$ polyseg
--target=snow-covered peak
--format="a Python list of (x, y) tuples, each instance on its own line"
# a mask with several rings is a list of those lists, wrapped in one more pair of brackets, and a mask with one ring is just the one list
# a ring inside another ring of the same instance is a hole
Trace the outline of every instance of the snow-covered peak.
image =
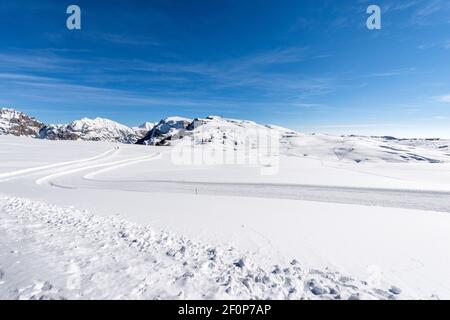
[(137, 127), (140, 129), (144, 129), (149, 131), (150, 130), (155, 126), (155, 123), (151, 122), (146, 122)]
[(69, 125), (75, 130), (73, 131), (78, 131), (83, 132), (95, 130), (121, 131), (126, 132), (132, 132), (132, 129), (126, 126), (111, 120), (97, 117), (96, 119), (84, 118), (74, 121)]
[(206, 117), (206, 119), (211, 120), (222, 120), (223, 118), (224, 117), (214, 115), (210, 115)]
[(92, 141), (106, 141), (111, 142), (134, 143), (137, 139), (137, 134), (133, 129), (109, 119), (101, 118), (89, 119), (91, 118), (83, 118), (64, 125), (48, 125), (41, 130), (40, 137), (53, 140), (79, 140), (77, 139)]
[(185, 132), (188, 128), (192, 121), (192, 120), (187, 118), (176, 116), (171, 116), (161, 120), (158, 124), (157, 124), (142, 138), (137, 141), (138, 144), (163, 145), (167, 145), (169, 140), (178, 139), (183, 137)]
[(11, 108), (0, 108), (0, 135), (6, 134), (10, 134), (18, 136), (28, 136), (37, 137), (39, 134), (39, 130), (43, 127), (43, 123), (42, 123), (34, 118), (27, 115), (22, 112), (17, 111)]
[(159, 122), (155, 127), (155, 128), (163, 133), (167, 133), (170, 131), (177, 130), (186, 129), (189, 124), (190, 124), (192, 120), (190, 119), (185, 118), (176, 116), (172, 116), (164, 119)]
[(170, 123), (177, 123), (186, 122), (190, 122), (193, 120), (191, 119), (178, 116), (169, 116), (162, 120), (161, 121), (161, 122)]
[(142, 139), (148, 132), (154, 128), (156, 124), (152, 122), (146, 122), (136, 127), (132, 127), (132, 129), (135, 133), (137, 137), (137, 139)]
[(1, 108), (0, 109), (0, 117), (3, 118), (11, 118), (15, 115), (13, 114), (18, 114), (19, 112), (11, 108), (7, 108), (3, 107)]
[(23, 116), (25, 116), (31, 118), (23, 113), (12, 108), (7, 108), (4, 107), (0, 108), (0, 118), (3, 119), (8, 120), (17, 119)]

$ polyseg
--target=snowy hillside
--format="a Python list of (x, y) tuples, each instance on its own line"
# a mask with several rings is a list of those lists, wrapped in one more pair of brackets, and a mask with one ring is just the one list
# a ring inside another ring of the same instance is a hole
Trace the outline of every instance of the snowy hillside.
[(268, 136), (276, 137), (280, 145), (279, 151), (280, 155), (344, 162), (364, 163), (369, 162), (390, 162), (394, 163), (411, 162), (437, 163), (450, 161), (449, 141), (437, 139), (399, 139), (388, 137), (338, 136), (319, 134), (302, 134), (289, 129), (273, 125), (261, 125), (251, 121), (222, 118), (217, 116), (209, 116), (205, 118), (197, 118), (193, 120), (177, 117), (170, 117), (160, 121), (145, 137), (139, 140), (137, 144), (162, 145), (177, 144), (182, 141), (189, 141), (196, 145), (205, 145), (210, 148), (217, 148), (222, 149), (231, 148), (236, 151), (248, 149), (255, 149), (263, 137)]
[(1, 108), (0, 111), (0, 135), (12, 134), (18, 136), (26, 136), (37, 137), (39, 134), (39, 130), (45, 125), (34, 118), (13, 109)]
[[(189, 129), (193, 131), (194, 135), (198, 142), (212, 142), (226, 145), (229, 144), (237, 146), (245, 144), (249, 144), (256, 143), (256, 139), (261, 135), (268, 134), (273, 134), (281, 137), (284, 134), (290, 133), (293, 134), (299, 134), (294, 131), (276, 126), (258, 124), (252, 121), (234, 119), (230, 119), (214, 116), (208, 116), (210, 117), (196, 119), (191, 125)], [(198, 141), (199, 136), (204, 140)]]
[(431, 138), (425, 139), (424, 138), (420, 139), (416, 138), (412, 139), (408, 139), (404, 138), (400, 139), (391, 137), (373, 137), (373, 138), (388, 142), (393, 142), (397, 144), (402, 146), (413, 147), (419, 147), (428, 149), (437, 150), (445, 153), (450, 156), (450, 139)]
[(193, 120), (180, 117), (169, 117), (160, 121), (144, 138), (138, 141), (138, 144), (159, 145), (168, 145), (172, 142), (182, 139), (193, 139), (195, 144), (206, 144), (241, 145), (245, 143), (250, 143), (263, 131), (272, 131), (280, 134), (289, 132), (293, 134), (298, 134), (291, 130), (276, 126), (261, 125), (251, 121), (224, 118), (217, 116), (209, 116), (205, 118), (196, 118)]
[(89, 141), (105, 141), (110, 142), (133, 143), (137, 140), (137, 134), (133, 129), (108, 119), (98, 118), (92, 119), (84, 118), (65, 125), (48, 125), (40, 130), (40, 136), (42, 139), (59, 140), (77, 140), (79, 139)]
[(398, 139), (387, 137), (342, 136), (338, 136), (319, 134), (312, 134), (310, 135), (302, 134), (295, 136), (290, 136), (281, 140), (281, 145), (282, 153), (287, 155), (333, 161), (362, 163), (369, 162), (393, 162), (391, 163), (412, 162), (437, 163), (450, 161), (450, 153), (448, 150), (448, 141), (432, 139)]

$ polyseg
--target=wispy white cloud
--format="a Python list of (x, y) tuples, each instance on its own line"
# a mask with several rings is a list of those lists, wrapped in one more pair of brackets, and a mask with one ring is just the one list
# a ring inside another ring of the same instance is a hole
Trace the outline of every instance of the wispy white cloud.
[(82, 62), (82, 61), (60, 57), (60, 56), (53, 54), (40, 55), (23, 53), (0, 53), (0, 67), (3, 70), (29, 70), (37, 71), (35, 70), (46, 71), (66, 71), (72, 69), (74, 65)]
[(440, 10), (445, 6), (445, 2), (441, 0), (430, 0), (432, 1), (428, 1), (425, 6), (423, 6), (416, 11), (415, 14), (417, 16), (428, 16)]
[(415, 7), (424, 2), (424, 0), (417, 0), (401, 1), (395, 0), (384, 4), (382, 8), (385, 13), (391, 12), (408, 10), (409, 9)]
[[(200, 63), (191, 63), (187, 62), (179, 63), (158, 63), (141, 60), (128, 60), (95, 58), (77, 61), (50, 57), (47, 55), (37, 56), (33, 53), (28, 55), (7, 55), (8, 65), (15, 66), (17, 73), (23, 73), (24, 69), (31, 71), (55, 70), (60, 69), (70, 75), (73, 70), (73, 76), (80, 82), (102, 85), (114, 84), (118, 82), (134, 83), (136, 87), (146, 88), (145, 82), (153, 83), (146, 90), (159, 90), (153, 85), (156, 83), (169, 82), (173, 88), (177, 88), (179, 93), (189, 84), (191, 93), (220, 94), (220, 91), (235, 89), (273, 98), (297, 98), (301, 96), (307, 96), (324, 94), (333, 91), (335, 87), (334, 80), (326, 77), (311, 76), (289, 72), (274, 71), (274, 67), (290, 64), (297, 67), (299, 63), (314, 59), (327, 59), (330, 55), (311, 54), (308, 48), (300, 47), (289, 47), (280, 49), (257, 53), (250, 55), (233, 57), (220, 60)], [(14, 73), (14, 67), (9, 72)], [(37, 59), (32, 57), (42, 57)]]
[(161, 44), (153, 39), (154, 38), (141, 36), (126, 34), (122, 34), (102, 32), (91, 32), (82, 34), (94, 41), (99, 41), (104, 42), (121, 45), (147, 46), (158, 46)]
[(401, 76), (414, 74), (418, 72), (416, 68), (404, 68), (402, 69), (396, 69), (380, 72), (372, 73), (367, 76), (369, 77), (384, 77)]
[(418, 46), (419, 49), (424, 50), (440, 48), (441, 49), (450, 49), (450, 39), (443, 39), (445, 40), (435, 42), (427, 43), (422, 44)]
[(27, 74), (7, 73), (0, 73), (0, 79), (3, 80), (18, 81), (16, 80), (27, 81), (55, 81), (57, 80), (49, 77), (44, 77)]
[(25, 101), (32, 101), (38, 104), (45, 104), (50, 103), (62, 106), (73, 106), (78, 107), (87, 105), (106, 106), (112, 108), (132, 106), (133, 107), (157, 107), (172, 106), (181, 107), (187, 110), (197, 109), (220, 110), (226, 113), (232, 113), (236, 106), (240, 108), (252, 108), (261, 110), (265, 108), (303, 108), (320, 107), (320, 104), (307, 104), (296, 101), (288, 102), (269, 102), (228, 97), (226, 98), (205, 96), (180, 92), (176, 90), (172, 92), (166, 91), (160, 94), (149, 92), (149, 93), (130, 90), (106, 88), (72, 83), (62, 79), (22, 74), (0, 73), (0, 91), (8, 93), (6, 101)]
[(433, 97), (433, 100), (437, 102), (446, 103), (450, 103), (450, 94), (446, 95), (437, 96)]
[(429, 0), (427, 1), (423, 1), (412, 14), (411, 23), (415, 25), (424, 26), (429, 25), (444, 24), (448, 24), (448, 14), (450, 10), (450, 2), (447, 0)]

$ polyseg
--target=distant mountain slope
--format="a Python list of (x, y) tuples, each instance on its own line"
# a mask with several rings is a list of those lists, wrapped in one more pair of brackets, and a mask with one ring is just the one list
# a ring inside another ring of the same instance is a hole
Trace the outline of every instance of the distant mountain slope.
[(169, 141), (178, 139), (183, 137), (192, 121), (193, 120), (185, 118), (179, 117), (168, 117), (163, 119), (155, 126), (142, 138), (137, 141), (137, 144), (154, 145), (168, 145)]
[(194, 139), (196, 144), (203, 143), (216, 143), (227, 144), (231, 142), (234, 145), (242, 144), (248, 139), (252, 140), (257, 138), (255, 136), (261, 133), (256, 131), (275, 132), (278, 134), (299, 134), (293, 130), (271, 125), (261, 125), (251, 121), (234, 119), (223, 118), (218, 116), (209, 116), (205, 118), (190, 119), (179, 117), (169, 117), (160, 121), (148, 134), (137, 142), (138, 144), (157, 145), (168, 145), (177, 140), (187, 137)]
[(283, 141), (281, 149), (282, 153), (293, 156), (304, 157), (330, 161), (363, 163), (368, 162), (391, 162), (395, 163), (406, 162), (424, 162), (433, 163), (446, 162), (450, 161), (450, 154), (448, 151), (448, 141), (437, 139), (399, 139), (391, 137), (340, 136), (321, 134), (303, 134), (298, 136), (293, 136)]
[(178, 141), (189, 141), (194, 145), (206, 145), (210, 148), (217, 148), (221, 150), (229, 149), (242, 152), (261, 147), (258, 143), (267, 136), (277, 137), (279, 142), (279, 154), (283, 156), (295, 156), (326, 161), (362, 163), (371, 162), (390, 162), (394, 163), (407, 162), (418, 162), (437, 163), (450, 161), (450, 154), (449, 149), (450, 141), (441, 139), (399, 139), (391, 137), (340, 136), (321, 134), (303, 134), (293, 130), (273, 125), (261, 125), (252, 121), (224, 118), (216, 116), (209, 116), (205, 118), (197, 118), (193, 120), (177, 117), (170, 117), (162, 120), (143, 138), (138, 141), (139, 144), (162, 145), (178, 144)]
[(34, 118), (13, 109), (5, 108), (0, 108), (0, 135), (10, 134), (18, 136), (26, 136), (37, 137), (39, 134), (39, 130), (45, 125)]
[(83, 118), (84, 119), (73, 121), (72, 123), (64, 125), (47, 125), (40, 130), (40, 136), (42, 139), (59, 140), (72, 140), (101, 141), (129, 143), (134, 143), (138, 138), (138, 134), (131, 128), (108, 119), (98, 118), (93, 119)]
[(142, 139), (147, 133), (155, 127), (156, 123), (150, 122), (146, 122), (137, 127), (132, 127), (132, 130), (135, 132), (138, 139)]

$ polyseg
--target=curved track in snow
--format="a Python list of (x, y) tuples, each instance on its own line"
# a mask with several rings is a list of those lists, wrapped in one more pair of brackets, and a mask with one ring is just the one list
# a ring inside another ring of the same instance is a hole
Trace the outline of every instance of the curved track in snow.
[(94, 157), (16, 171), (0, 175), (0, 181), (4, 181), (31, 176), (37, 185), (46, 185), (66, 189), (83, 189), (116, 190), (149, 193), (178, 193), (207, 195), (286, 199), (347, 204), (414, 209), (443, 212), (450, 212), (450, 192), (430, 191), (399, 189), (388, 189), (296, 184), (250, 183), (238, 183), (162, 180), (151, 179), (145, 180), (106, 180), (95, 179), (96, 175), (146, 161), (155, 160), (161, 156), (160, 151), (132, 157), (125, 154), (120, 154), (121, 149), (113, 148)]
[(112, 155), (118, 152), (119, 148), (113, 148), (98, 155), (91, 157), (77, 160), (61, 162), (42, 166), (18, 170), (10, 172), (2, 173), (0, 175), (0, 182), (9, 181), (9, 180), (25, 176), (31, 174), (38, 173), (43, 171), (68, 167), (66, 166), (71, 166), (99, 160)]
[(121, 167), (130, 165), (144, 161), (147, 161), (155, 158), (160, 154), (156, 153), (158, 154), (153, 154), (149, 155), (136, 157), (115, 161), (97, 164), (79, 167), (58, 172), (47, 175), (36, 180), (36, 184), (40, 185), (48, 181), (53, 186), (52, 179), (59, 177), (73, 174), (91, 169), (105, 168), (99, 171), (108, 170), (112, 170)]

